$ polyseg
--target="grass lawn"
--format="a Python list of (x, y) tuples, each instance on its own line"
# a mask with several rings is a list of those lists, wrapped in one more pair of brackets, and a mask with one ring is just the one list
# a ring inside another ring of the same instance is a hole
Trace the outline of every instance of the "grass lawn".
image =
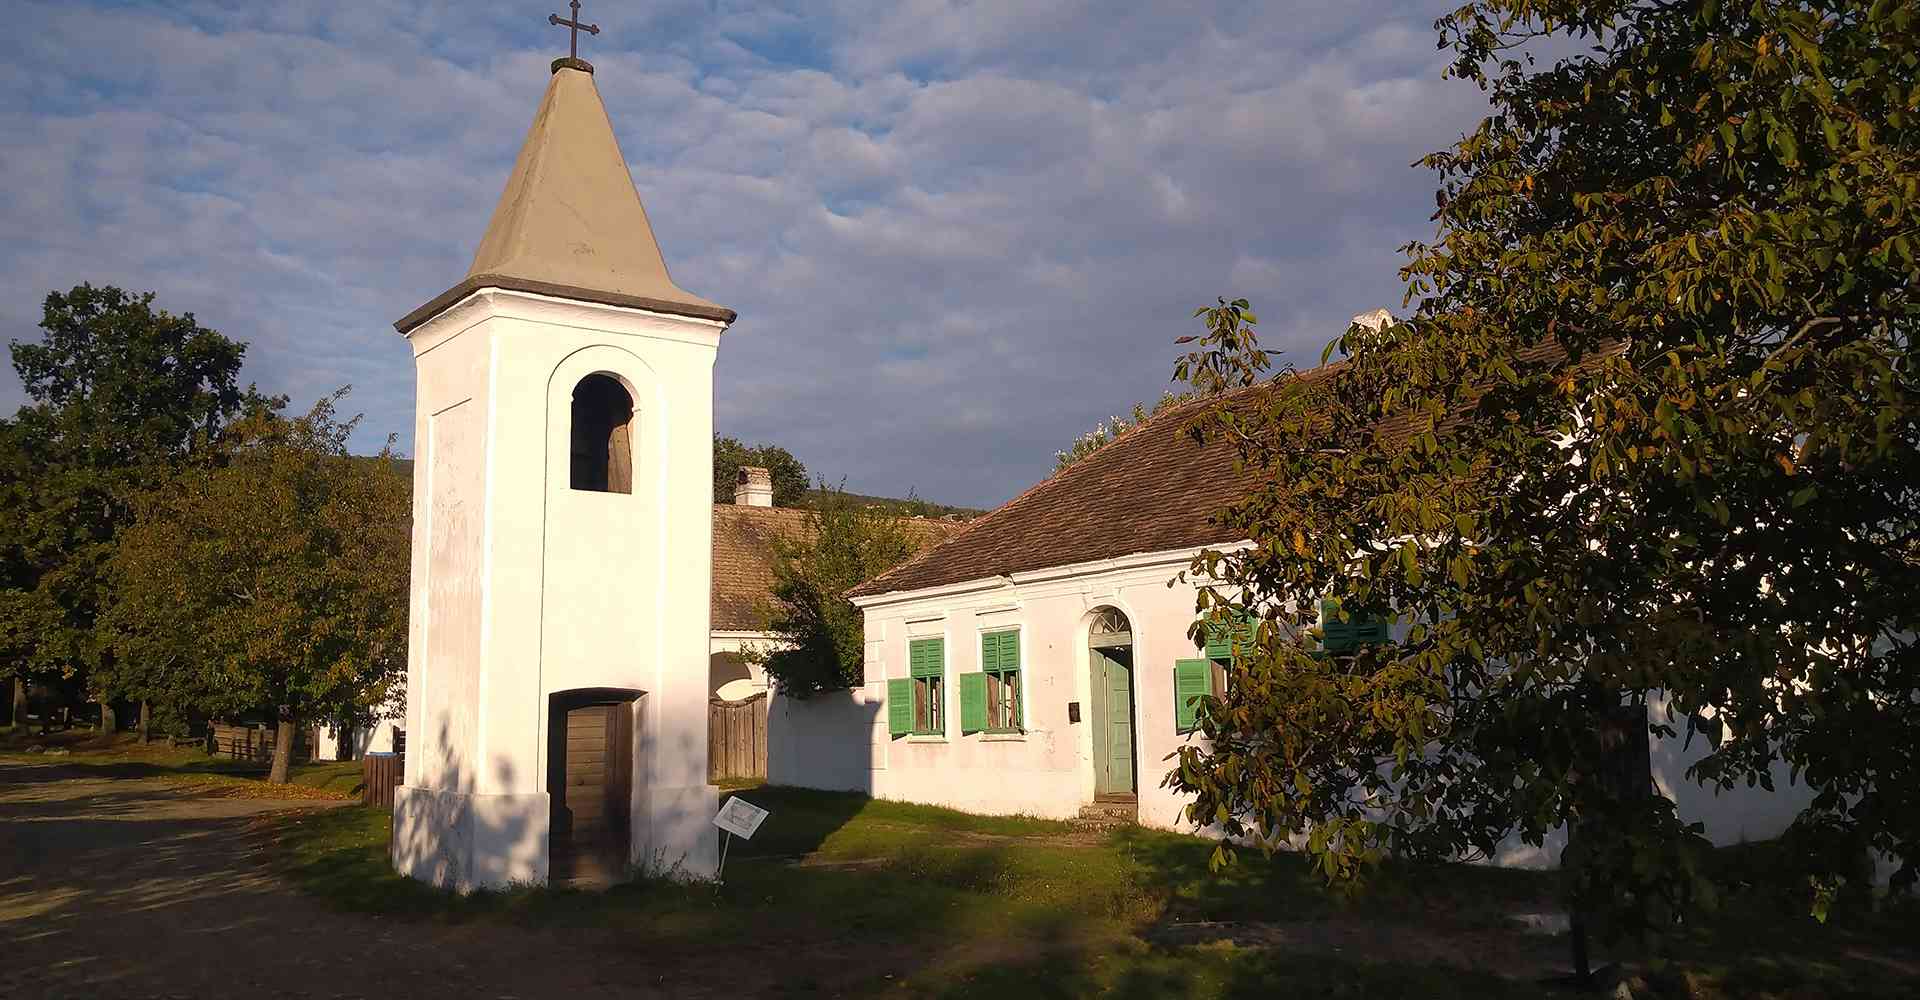
[[(1461, 866), (1388, 868), (1363, 891), (1346, 896), (1326, 891), (1298, 858), (1247, 856), (1223, 874), (1207, 873), (1208, 841), (1139, 829), (1092, 835), (1052, 821), (993, 817), (795, 789), (760, 788), (740, 793), (774, 813), (753, 842), (733, 844), (723, 886), (635, 883), (602, 893), (543, 889), (456, 897), (395, 876), (386, 863), (390, 814), (358, 807), (274, 821), (288, 873), (297, 885), (341, 908), (419, 921), (477, 921), (596, 930), (623, 947), (654, 949), (722, 969), (747, 954), (779, 957), (777, 989), (822, 996), (1161, 997), (1534, 997), (1558, 995), (1538, 980), (1566, 963), (1565, 939), (1522, 935), (1505, 924), (1506, 913), (1552, 908), (1554, 875)], [(1806, 917), (1805, 902), (1785, 885), (1762, 880), (1732, 893), (1717, 916), (1633, 961), (1646, 995), (1720, 997), (1911, 997), (1920, 989), (1920, 959), (1902, 948), (1914, 913), (1853, 907), (1823, 926)]]
[[(236, 760), (207, 754), (195, 747), (176, 747), (165, 741), (142, 745), (134, 734), (120, 733), (106, 738), (94, 730), (79, 728), (40, 735), (32, 726), (0, 726), (0, 759), (25, 762), (53, 763), (97, 771), (101, 777), (157, 778), (204, 789), (222, 795), (266, 798), (314, 798), (349, 799), (358, 798), (362, 771), (359, 761), (294, 763), (288, 785), (272, 786), (265, 781), (269, 769), (266, 762)], [(37, 747), (41, 752), (26, 752)]]

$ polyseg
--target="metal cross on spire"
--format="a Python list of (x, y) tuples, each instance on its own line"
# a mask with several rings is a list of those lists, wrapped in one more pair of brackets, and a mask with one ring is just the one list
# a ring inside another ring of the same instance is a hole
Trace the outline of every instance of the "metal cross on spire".
[(570, 59), (578, 59), (577, 45), (579, 32), (583, 30), (592, 35), (597, 35), (600, 30), (597, 24), (582, 24), (579, 19), (582, 3), (578, 0), (571, 0), (569, 5), (572, 13), (571, 19), (561, 19), (558, 14), (550, 14), (549, 25), (569, 27), (570, 31)]

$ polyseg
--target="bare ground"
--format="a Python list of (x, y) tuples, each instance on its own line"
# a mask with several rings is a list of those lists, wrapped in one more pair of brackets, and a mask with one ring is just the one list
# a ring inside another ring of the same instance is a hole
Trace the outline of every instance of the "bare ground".
[(332, 911), (289, 888), (270, 870), (265, 839), (247, 831), (250, 821), (269, 812), (330, 807), (324, 802), (225, 798), (158, 779), (105, 779), (84, 767), (0, 762), (0, 998), (133, 998), (242, 996), (258, 998), (683, 996), (707, 995), (702, 983), (587, 929), (552, 932), (520, 928), (391, 921)]

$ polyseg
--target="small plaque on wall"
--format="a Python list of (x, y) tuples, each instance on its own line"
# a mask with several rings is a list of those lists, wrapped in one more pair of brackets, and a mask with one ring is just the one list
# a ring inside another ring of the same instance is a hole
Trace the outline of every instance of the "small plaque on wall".
[(1068, 703), (1068, 713), (1070, 723), (1079, 723), (1081, 720), (1081, 712), (1080, 703), (1076, 701)]

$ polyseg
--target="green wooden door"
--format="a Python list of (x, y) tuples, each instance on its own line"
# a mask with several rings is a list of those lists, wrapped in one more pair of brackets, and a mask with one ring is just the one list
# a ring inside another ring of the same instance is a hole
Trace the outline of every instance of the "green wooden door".
[(1096, 648), (1091, 651), (1093, 703), (1095, 794), (1131, 794), (1135, 792), (1132, 674), (1130, 650)]

